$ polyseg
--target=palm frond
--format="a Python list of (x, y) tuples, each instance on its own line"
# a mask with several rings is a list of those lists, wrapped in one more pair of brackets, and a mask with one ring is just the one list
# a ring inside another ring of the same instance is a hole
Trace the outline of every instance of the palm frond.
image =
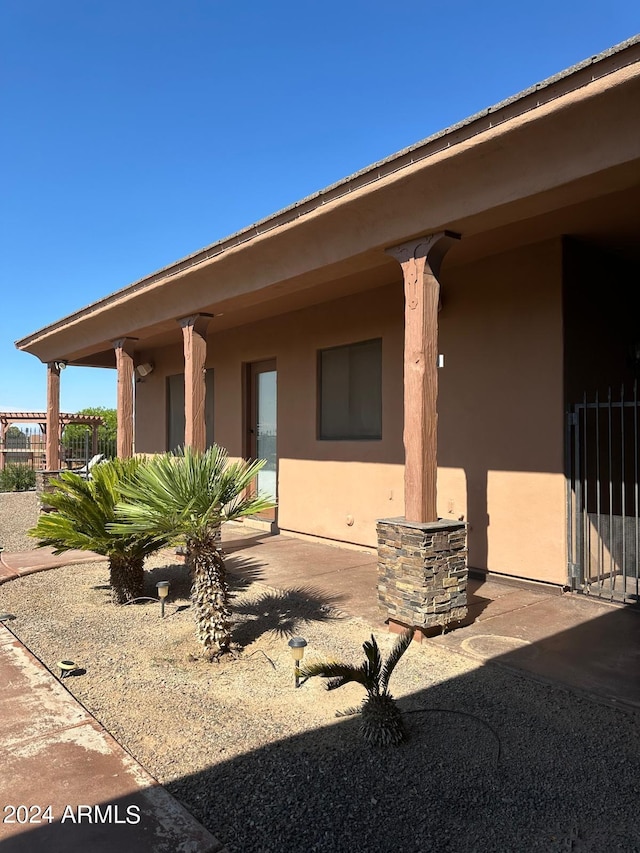
[(325, 687), (329, 690), (338, 688), (350, 682), (360, 683), (367, 691), (367, 695), (359, 709), (350, 709), (336, 715), (341, 716), (359, 712), (362, 716), (360, 730), (367, 742), (376, 746), (388, 746), (399, 743), (406, 737), (400, 710), (387, 688), (392, 672), (413, 638), (414, 630), (409, 630), (400, 637), (395, 644), (383, 667), (379, 646), (373, 634), (363, 645), (366, 660), (358, 667), (341, 663), (312, 663), (301, 668), (301, 676), (306, 677), (319, 676), (328, 679)]
[(383, 691), (386, 692), (388, 688), (390, 678), (397, 664), (412, 642), (416, 630), (412, 628), (403, 633), (396, 642), (385, 662), (382, 672), (380, 683)]
[(336, 718), (340, 718), (354, 716), (362, 714), (362, 706), (357, 707), (351, 706), (347, 708), (342, 710), (338, 710), (334, 713)]
[(346, 664), (329, 662), (307, 664), (300, 669), (300, 676), (308, 678), (318, 676), (328, 679), (326, 686), (326, 690), (331, 690), (336, 689), (348, 683), (354, 682), (363, 685), (368, 691), (370, 684), (370, 680), (367, 672), (364, 666), (358, 667)]
[(115, 506), (121, 499), (124, 485), (133, 479), (141, 466), (141, 459), (113, 459), (94, 467), (91, 480), (87, 480), (72, 472), (63, 472), (52, 484), (52, 490), (47, 495), (47, 501), (57, 511), (39, 517), (37, 525), (28, 532), (39, 540), (38, 546), (51, 545), (58, 554), (71, 549), (90, 550), (105, 556), (143, 557), (157, 548), (159, 543), (152, 542), (147, 535), (139, 535), (130, 530), (120, 534), (109, 529), (109, 524), (115, 520)]
[(373, 691), (377, 694), (382, 663), (382, 661), (379, 648), (373, 634), (371, 634), (371, 641), (365, 641), (363, 644), (363, 649), (365, 653), (366, 660), (364, 666), (373, 687)]
[(257, 513), (274, 506), (272, 499), (260, 494), (246, 494), (246, 490), (264, 464), (262, 460), (252, 462), (240, 461), (229, 464), (226, 449), (214, 445), (202, 454), (186, 447), (175, 454), (167, 453), (155, 457), (139, 470), (134, 480), (123, 489), (125, 500), (116, 507), (116, 520), (110, 528), (122, 534), (128, 530), (153, 536), (187, 537), (205, 542), (212, 539), (221, 522)]

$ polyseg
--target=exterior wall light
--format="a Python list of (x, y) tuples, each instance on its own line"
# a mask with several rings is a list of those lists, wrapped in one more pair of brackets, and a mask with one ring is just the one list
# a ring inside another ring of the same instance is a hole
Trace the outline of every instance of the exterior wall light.
[(61, 371), (65, 369), (67, 365), (67, 361), (62, 361), (58, 360), (60, 361), (54, 361), (53, 363), (55, 368), (59, 371)]
[(165, 601), (168, 595), (170, 583), (167, 581), (159, 581), (156, 585), (161, 606), (161, 617), (164, 618), (165, 614)]
[(300, 685), (300, 662), (303, 658), (304, 654), (304, 650), (307, 645), (307, 641), (301, 637), (294, 637), (289, 640), (288, 645), (291, 649), (294, 661), (295, 685), (297, 689)]
[(135, 371), (139, 377), (144, 377), (152, 373), (154, 369), (154, 365), (148, 362), (138, 365), (135, 369)]

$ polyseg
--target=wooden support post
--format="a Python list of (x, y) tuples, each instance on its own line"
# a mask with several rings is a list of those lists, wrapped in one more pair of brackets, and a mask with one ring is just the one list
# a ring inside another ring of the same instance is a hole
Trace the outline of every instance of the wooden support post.
[(438, 277), (443, 256), (459, 236), (447, 231), (414, 240), (387, 250), (402, 265), (405, 294), (404, 383), (405, 509), (406, 521), (423, 523), (437, 521), (437, 400), (438, 312), (440, 293)]
[(6, 462), (5, 463), (6, 449), (5, 443), (6, 441), (6, 434), (8, 427), (8, 422), (4, 419), (0, 419), (0, 471), (4, 470)]
[(195, 314), (179, 320), (183, 334), (185, 373), (185, 445), (203, 453), (206, 447), (205, 395), (206, 397), (205, 366), (207, 350), (206, 331), (212, 315), (206, 314)]
[(130, 458), (133, 454), (134, 394), (133, 381), (134, 370), (133, 351), (135, 339), (129, 338), (122, 338), (113, 341), (116, 359), (117, 375), (117, 454), (118, 458)]
[(60, 382), (61, 362), (56, 361), (47, 363), (47, 410), (46, 433), (46, 469), (50, 471), (56, 471), (60, 469), (61, 462), (60, 453)]

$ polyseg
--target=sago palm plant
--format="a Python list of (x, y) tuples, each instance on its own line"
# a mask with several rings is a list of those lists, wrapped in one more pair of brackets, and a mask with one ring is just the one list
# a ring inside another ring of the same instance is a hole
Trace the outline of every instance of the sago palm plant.
[(384, 663), (375, 637), (371, 634), (371, 641), (364, 642), (365, 661), (359, 666), (335, 662), (311, 663), (301, 668), (300, 675), (304, 677), (320, 676), (328, 679), (325, 686), (330, 691), (351, 682), (360, 683), (365, 689), (367, 694), (360, 708), (352, 712), (361, 714), (360, 731), (367, 742), (375, 746), (387, 746), (400, 744), (406, 735), (400, 710), (389, 690), (389, 680), (397, 664), (413, 639), (414, 629), (403, 633), (398, 639)]
[(142, 596), (144, 584), (144, 558), (168, 542), (157, 537), (153, 538), (132, 530), (117, 533), (107, 528), (115, 519), (115, 506), (123, 500), (123, 487), (132, 481), (144, 463), (139, 459), (112, 459), (93, 467), (91, 479), (86, 479), (70, 471), (64, 472), (51, 483), (52, 491), (47, 493), (46, 501), (55, 511), (40, 516), (36, 525), (28, 532), (39, 540), (38, 547), (53, 546), (55, 555), (73, 549), (92, 551), (108, 558), (113, 601), (119, 605)]
[(195, 610), (197, 638), (210, 656), (216, 657), (229, 652), (231, 640), (231, 616), (224, 558), (216, 538), (222, 522), (258, 513), (274, 506), (274, 501), (263, 495), (246, 491), (265, 461), (229, 463), (226, 449), (214, 445), (203, 453), (187, 448), (174, 455), (169, 453), (156, 456), (137, 472), (136, 480), (124, 490), (127, 501), (117, 507), (118, 522), (111, 528), (117, 532), (150, 537), (152, 541), (185, 539), (186, 561), (192, 576), (191, 600)]

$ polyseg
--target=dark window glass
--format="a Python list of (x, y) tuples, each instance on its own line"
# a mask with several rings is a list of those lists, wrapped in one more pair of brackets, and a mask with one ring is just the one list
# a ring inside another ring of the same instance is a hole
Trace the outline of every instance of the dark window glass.
[(319, 438), (332, 440), (349, 439), (382, 439), (382, 339), (358, 343), (319, 351)]
[[(167, 419), (168, 449), (172, 451), (184, 445), (185, 433), (185, 408), (184, 373), (167, 376), (166, 384), (167, 392)], [(214, 443), (214, 369), (207, 369), (205, 377), (206, 387), (205, 407), (206, 435), (207, 448)]]

